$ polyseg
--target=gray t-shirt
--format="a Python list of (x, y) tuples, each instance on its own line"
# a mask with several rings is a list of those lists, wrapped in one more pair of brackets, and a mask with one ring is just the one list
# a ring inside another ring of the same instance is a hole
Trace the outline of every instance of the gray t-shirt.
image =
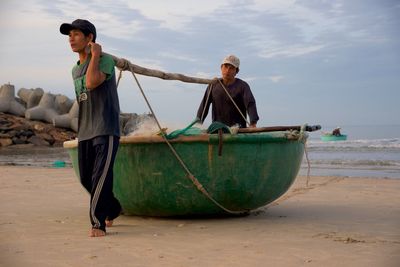
[(88, 140), (98, 136), (109, 135), (120, 136), (119, 118), (120, 110), (115, 75), (115, 65), (111, 56), (103, 55), (100, 59), (100, 71), (106, 74), (106, 80), (96, 88), (92, 90), (88, 90), (86, 87), (86, 73), (90, 60), (90, 58), (81, 64), (77, 63), (73, 68), (72, 75), (74, 81), (76, 97), (79, 104), (78, 133), (78, 141)]

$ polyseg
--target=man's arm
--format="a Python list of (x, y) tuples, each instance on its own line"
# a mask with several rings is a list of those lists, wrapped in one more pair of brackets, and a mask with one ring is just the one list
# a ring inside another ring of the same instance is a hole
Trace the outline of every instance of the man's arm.
[(91, 42), (89, 44), (91, 48), (91, 59), (87, 70), (86, 77), (86, 87), (88, 90), (92, 90), (96, 88), (105, 81), (106, 77), (106, 74), (100, 71), (100, 58), (102, 51), (101, 47), (99, 44)]
[(244, 95), (244, 100), (248, 114), (250, 119), (250, 123), (249, 127), (257, 127), (257, 122), (259, 119), (259, 118), (257, 110), (256, 101), (252, 93), (250, 88), (247, 83), (247, 88), (245, 88)]
[(206, 90), (204, 96), (200, 105), (198, 109), (197, 116), (198, 119), (203, 123), (208, 114), (209, 108), (211, 104), (210, 93), (211, 95), (212, 85), (209, 85)]

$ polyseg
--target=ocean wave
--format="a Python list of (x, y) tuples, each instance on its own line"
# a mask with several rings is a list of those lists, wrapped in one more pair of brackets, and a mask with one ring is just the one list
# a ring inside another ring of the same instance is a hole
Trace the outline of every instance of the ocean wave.
[(369, 151), (374, 150), (387, 150), (400, 151), (400, 138), (393, 138), (391, 139), (367, 139), (351, 140), (330, 142), (326, 142), (318, 140), (309, 140), (307, 143), (307, 149), (315, 151), (327, 151), (331, 150), (336, 151), (341, 151), (358, 150), (356, 151), (365, 150)]
[(315, 160), (311, 160), (310, 163), (313, 166), (334, 166), (339, 167), (337, 166), (346, 167), (392, 167), (395, 169), (399, 169), (400, 171), (400, 161), (390, 160), (367, 160), (345, 159), (347, 160), (339, 159), (330, 159), (324, 160), (319, 159)]

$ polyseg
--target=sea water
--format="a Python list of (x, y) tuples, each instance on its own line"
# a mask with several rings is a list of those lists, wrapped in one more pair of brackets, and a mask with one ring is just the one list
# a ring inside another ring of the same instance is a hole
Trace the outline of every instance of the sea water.
[[(306, 148), (310, 166), (310, 175), (315, 176), (333, 176), (366, 177), (395, 178), (400, 178), (400, 125), (371, 125), (367, 126), (342, 126), (341, 129), (342, 134), (347, 134), (347, 141), (321, 141), (320, 137), (324, 131), (328, 132), (337, 126), (323, 127), (321, 131), (310, 133)], [(307, 157), (304, 157), (301, 167), (300, 174), (305, 176), (308, 171), (308, 166)]]
[(24, 166), (45, 167), (53, 167), (57, 168), (66, 167), (73, 167), (67, 150), (62, 147), (58, 147), (36, 146), (29, 144), (26, 145), (17, 145), (6, 147), (0, 147), (0, 165)]
[[(336, 126), (322, 126), (322, 130), (310, 133), (309, 138), (306, 144), (306, 150), (310, 165), (310, 176), (317, 176), (367, 177), (390, 178), (400, 178), (400, 125), (383, 125), (379, 126), (342, 126), (341, 132), (348, 135), (347, 141), (335, 141), (325, 142), (320, 140), (321, 133), (333, 130)], [(63, 167), (71, 167), (71, 161), (65, 148), (59, 147), (54, 148), (29, 146), (11, 146), (13, 147), (0, 148), (0, 165), (32, 166), (45, 167), (56, 167), (58, 162), (64, 162)], [(308, 166), (307, 157), (304, 156), (300, 171), (300, 175), (307, 175), (308, 171)]]

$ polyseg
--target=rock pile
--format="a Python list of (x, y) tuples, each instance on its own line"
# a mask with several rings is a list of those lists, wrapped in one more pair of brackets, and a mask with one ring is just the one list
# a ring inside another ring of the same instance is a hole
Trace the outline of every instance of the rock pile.
[(72, 130), (54, 127), (52, 124), (39, 121), (32, 121), (25, 118), (0, 112), (0, 147), (1, 147), (19, 144), (33, 144), (39, 146), (62, 146), (64, 141), (71, 140), (76, 138), (76, 133)]
[[(21, 88), (18, 92), (19, 98), (15, 96), (15, 89), (13, 85), (9, 84), (5, 84), (0, 87), (0, 147), (18, 144), (29, 144), (51, 146), (56, 146), (61, 145), (65, 141), (76, 138), (76, 133), (78, 129), (78, 120), (79, 106), (76, 100), (72, 100), (63, 95), (56, 95), (44, 92), (42, 88), (29, 89)], [(150, 121), (154, 123), (154, 117), (150, 114), (122, 113), (120, 117), (120, 123), (121, 135), (128, 135), (137, 130), (146, 121)]]
[(77, 132), (78, 124), (78, 107), (76, 101), (70, 99), (66, 96), (60, 94), (56, 95), (49, 93), (45, 93), (42, 88), (30, 89), (22, 88), (18, 91), (18, 95), (20, 98), (15, 97), (15, 89), (14, 85), (9, 84), (5, 84), (0, 87), (0, 112), (2, 112), (24, 117), (31, 120), (38, 120), (50, 123), (57, 127), (62, 127), (71, 129)]

